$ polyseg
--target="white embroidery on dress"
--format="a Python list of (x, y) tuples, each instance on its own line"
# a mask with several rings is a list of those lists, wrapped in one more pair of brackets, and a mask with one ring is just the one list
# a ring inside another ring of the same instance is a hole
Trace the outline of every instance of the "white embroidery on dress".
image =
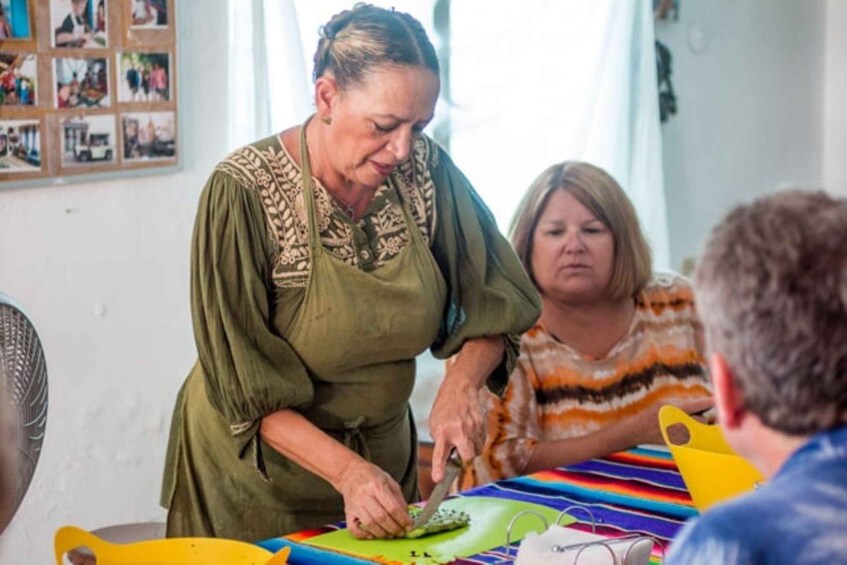
[[(279, 287), (305, 287), (312, 267), (308, 245), (308, 226), (300, 171), (276, 137), (236, 150), (217, 166), (216, 170), (227, 173), (242, 185), (256, 191), (260, 198), (264, 212), (268, 234), (273, 244), (273, 282)], [(368, 268), (378, 268), (393, 259), (411, 240), (397, 192), (406, 203), (412, 216), (426, 243), (430, 243), (435, 224), (434, 189), (431, 172), (437, 160), (437, 150), (428, 138), (421, 136), (416, 143), (411, 158), (399, 166), (374, 195), (375, 210), (362, 218), (359, 225), (373, 246), (374, 261)], [(353, 266), (360, 267), (360, 253), (352, 224), (346, 220), (344, 213), (318, 182), (315, 191), (315, 204), (322, 246), (337, 258)]]

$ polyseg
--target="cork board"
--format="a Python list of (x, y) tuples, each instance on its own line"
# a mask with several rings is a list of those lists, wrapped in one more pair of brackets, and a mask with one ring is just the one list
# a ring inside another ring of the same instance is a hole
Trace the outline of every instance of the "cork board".
[(176, 167), (180, 160), (175, 19), (175, 0), (0, 0), (0, 187), (22, 184), (51, 184), (59, 179)]

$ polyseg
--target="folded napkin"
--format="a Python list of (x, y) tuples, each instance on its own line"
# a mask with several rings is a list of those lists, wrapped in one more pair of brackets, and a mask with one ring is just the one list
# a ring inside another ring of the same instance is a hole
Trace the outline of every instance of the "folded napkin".
[(653, 546), (653, 539), (646, 537), (616, 539), (609, 538), (556, 525), (552, 525), (543, 533), (529, 532), (519, 546), (515, 565), (540, 565), (563, 564), (590, 565), (647, 565)]

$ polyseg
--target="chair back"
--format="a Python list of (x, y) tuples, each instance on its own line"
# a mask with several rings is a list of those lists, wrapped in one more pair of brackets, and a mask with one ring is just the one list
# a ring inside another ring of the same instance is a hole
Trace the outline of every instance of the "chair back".
[[(659, 412), (659, 419), (661, 432), (693, 500), (695, 506), (701, 513), (714, 504), (751, 490), (764, 481), (764, 477), (746, 460), (737, 454), (727, 443), (718, 425), (709, 425), (701, 423), (676, 406), (668, 405), (662, 407)], [(672, 442), (669, 436), (668, 428), (680, 424), (688, 430), (689, 438), (687, 443), (679, 445)]]
[(55, 537), (55, 556), (57, 565), (62, 565), (62, 558), (69, 550), (82, 546), (87, 546), (95, 556), (97, 565), (273, 565), (286, 564), (290, 548), (284, 548), (275, 554), (259, 546), (245, 542), (218, 538), (174, 538), (150, 540), (124, 544), (110, 543), (89, 532), (73, 526), (65, 526), (58, 530)]

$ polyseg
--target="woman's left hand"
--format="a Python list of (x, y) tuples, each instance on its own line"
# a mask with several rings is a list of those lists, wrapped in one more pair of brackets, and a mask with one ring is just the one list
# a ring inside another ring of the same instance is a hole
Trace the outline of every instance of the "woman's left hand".
[(440, 387), (432, 408), (429, 420), (429, 428), (434, 444), (432, 459), (432, 479), (437, 483), (443, 478), (445, 465), (451, 451), (454, 447), (464, 464), (469, 464), (484, 446), (486, 430), (479, 386), (470, 378), (463, 374), (456, 374), (453, 365), (448, 371)]
[(502, 361), (504, 350), (504, 336), (497, 335), (471, 339), (465, 342), (458, 354), (447, 365), (447, 372), (434, 401), (429, 420), (429, 430), (434, 443), (432, 466), (432, 478), (436, 483), (442, 481), (446, 461), (454, 447), (465, 465), (469, 465), (485, 444), (486, 426), (481, 389), (486, 380)]

